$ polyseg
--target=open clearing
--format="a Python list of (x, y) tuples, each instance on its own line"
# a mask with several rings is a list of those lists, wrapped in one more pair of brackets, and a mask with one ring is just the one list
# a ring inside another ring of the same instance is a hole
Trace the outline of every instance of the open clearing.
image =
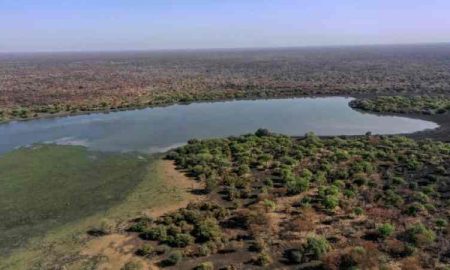
[(83, 147), (47, 145), (40, 145), (11, 152), (0, 158), (0, 213), (2, 217), (0, 235), (0, 243), (1, 253), (5, 255), (0, 261), (0, 269), (52, 269), (82, 261), (82, 268), (87, 268), (96, 263), (93, 259), (84, 260), (86, 256), (79, 255), (82, 245), (94, 237), (86, 233), (89, 229), (101, 227), (103, 223), (111, 224), (113, 230), (119, 230), (121, 222), (151, 209), (158, 209), (161, 205), (168, 210), (183, 206), (182, 202), (186, 193), (183, 187), (174, 185), (174, 178), (161, 177), (165, 164), (156, 158), (133, 154), (108, 154), (89, 151)]

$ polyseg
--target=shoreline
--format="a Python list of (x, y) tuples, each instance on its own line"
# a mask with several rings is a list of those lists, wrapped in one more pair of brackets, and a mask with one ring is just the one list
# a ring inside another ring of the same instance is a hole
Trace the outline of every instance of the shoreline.
[[(347, 94), (346, 93), (333, 95), (328, 94), (300, 95), (287, 95), (260, 97), (229, 98), (207, 99), (201, 99), (190, 102), (172, 102), (164, 104), (159, 104), (131, 107), (119, 109), (115, 109), (73, 112), (64, 112), (52, 114), (45, 114), (23, 119), (11, 119), (0, 121), (0, 125), (5, 125), (17, 122), (23, 122), (43, 119), (62, 118), (77, 116), (97, 114), (105, 114), (129, 111), (150, 109), (157, 108), (162, 108), (180, 105), (188, 105), (196, 103), (214, 103), (223, 102), (246, 101), (252, 101), (278, 99), (316, 98), (339, 97), (356, 99), (361, 98), (372, 98), (378, 96), (383, 96), (396, 95), (395, 93), (377, 94)], [(353, 108), (348, 104), (351, 109), (363, 113), (384, 116), (395, 116), (428, 121), (436, 123), (438, 127), (434, 129), (427, 129), (410, 133), (388, 134), (389, 135), (397, 135), (406, 136), (415, 139), (422, 139), (429, 138), (444, 141), (450, 141), (450, 117), (448, 114), (436, 115), (438, 114), (428, 115), (417, 113), (379, 113), (366, 111)], [(353, 137), (362, 135), (335, 135), (338, 136)], [(291, 136), (294, 137), (303, 137), (301, 136)], [(320, 136), (323, 137), (331, 137), (329, 136)]]
[(25, 118), (13, 118), (4, 120), (0, 120), (0, 125), (9, 123), (14, 122), (23, 122), (42, 119), (60, 118), (74, 116), (97, 114), (105, 114), (128, 111), (140, 110), (158, 108), (163, 108), (178, 105), (188, 105), (196, 103), (215, 103), (222, 102), (245, 101), (269, 100), (276, 99), (280, 99), (313, 98), (339, 97), (350, 98), (355, 98), (355, 95), (346, 94), (342, 94), (330, 95), (332, 94), (297, 95), (286, 95), (272, 96), (260, 97), (256, 96), (252, 97), (247, 97), (223, 98), (201, 99), (185, 102), (181, 101), (156, 104), (151, 105), (133, 106), (117, 109), (92, 110), (72, 112), (61, 112), (50, 114), (52, 113), (43, 113), (36, 116), (32, 116)]

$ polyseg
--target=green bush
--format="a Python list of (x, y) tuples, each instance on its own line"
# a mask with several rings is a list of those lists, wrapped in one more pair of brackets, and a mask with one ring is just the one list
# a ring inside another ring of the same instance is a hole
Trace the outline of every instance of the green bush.
[(168, 236), (166, 241), (164, 242), (171, 246), (176, 247), (185, 247), (193, 243), (194, 243), (194, 238), (189, 234), (182, 233), (178, 233), (173, 236)]
[(419, 203), (413, 203), (408, 206), (406, 210), (406, 214), (412, 216), (417, 216), (417, 214), (425, 209), (423, 205)]
[(162, 266), (166, 267), (167, 266), (173, 266), (179, 264), (183, 258), (183, 256), (181, 252), (179, 251), (172, 251), (167, 258), (161, 262)]
[(448, 222), (444, 219), (440, 218), (438, 219), (437, 219), (435, 223), (437, 227), (442, 228), (446, 227), (448, 224)]
[(329, 195), (322, 200), (322, 205), (327, 209), (332, 210), (336, 208), (339, 204), (339, 198), (337, 196)]
[(221, 228), (220, 228), (216, 219), (212, 218), (208, 218), (203, 221), (201, 221), (197, 224), (195, 226), (194, 230), (194, 234), (199, 242), (204, 242), (212, 240), (216, 240), (221, 237), (222, 231), (221, 233)]
[(149, 240), (165, 241), (167, 238), (167, 229), (164, 225), (160, 225), (158, 226), (149, 228), (142, 233), (142, 238)]
[(354, 213), (357, 215), (361, 215), (365, 212), (364, 211), (361, 207), (357, 207), (354, 209)]
[(154, 255), (155, 251), (154, 247), (150, 244), (144, 244), (143, 246), (136, 251), (136, 255), (145, 257), (146, 256)]
[(395, 229), (395, 226), (389, 223), (385, 223), (385, 224), (380, 225), (377, 229), (378, 234), (383, 238), (386, 238), (390, 236), (394, 233)]
[(219, 184), (218, 180), (214, 177), (210, 177), (212, 176), (208, 177), (207, 177), (205, 181), (205, 191), (208, 193), (210, 193), (218, 189)]
[(264, 207), (266, 210), (266, 212), (270, 212), (276, 210), (277, 205), (275, 204), (277, 203), (271, 200), (265, 199), (263, 202)]
[(194, 270), (214, 270), (214, 264), (211, 262), (204, 262), (194, 268)]
[(430, 229), (429, 229), (424, 225), (421, 223), (417, 223), (407, 229), (406, 233), (408, 241), (419, 247), (428, 245), (435, 241), (436, 237), (435, 233)]
[(152, 222), (153, 221), (152, 218), (148, 217), (142, 217), (144, 218), (139, 218), (139, 219), (136, 223), (131, 226), (130, 225), (129, 231), (142, 233), (143, 232), (147, 229)]
[(307, 238), (307, 242), (304, 247), (304, 253), (309, 255), (313, 257), (314, 259), (318, 259), (325, 254), (331, 249), (331, 247), (327, 240), (324, 237), (320, 236), (311, 236)]
[(287, 187), (288, 193), (293, 195), (298, 194), (307, 190), (308, 190), (309, 186), (309, 180), (305, 178), (301, 177), (297, 177), (287, 182)]

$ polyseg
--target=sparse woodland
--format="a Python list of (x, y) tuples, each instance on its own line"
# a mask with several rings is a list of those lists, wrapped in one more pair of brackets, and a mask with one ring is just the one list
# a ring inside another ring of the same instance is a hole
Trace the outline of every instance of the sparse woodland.
[(253, 50), (153, 52), (56, 54), (0, 55), (0, 118), (4, 120), (15, 118), (29, 118), (49, 114), (122, 109), (203, 100), (242, 98), (284, 97), (307, 95), (383, 94), (450, 94), (450, 45), (420, 45), (416, 46), (393, 46), (332, 48), (268, 49)]
[(189, 174), (193, 180), (202, 182), (209, 197), (207, 202), (193, 204), (156, 219), (143, 217), (134, 221), (129, 230), (138, 233), (147, 243), (138, 250), (137, 254), (151, 260), (156, 260), (163, 266), (176, 266), (182, 269), (212, 269), (203, 267), (215, 265), (219, 269), (234, 269), (238, 265), (245, 265), (249, 268), (265, 267), (269, 268), (282, 267), (302, 269), (448, 269), (450, 262), (449, 222), (450, 186), (450, 144), (428, 140), (418, 141), (398, 136), (364, 136), (356, 138), (340, 138), (320, 139), (312, 133), (301, 139), (271, 134), (266, 130), (258, 130), (255, 134), (223, 139), (194, 140), (168, 154), (167, 158), (175, 160), (178, 168)]

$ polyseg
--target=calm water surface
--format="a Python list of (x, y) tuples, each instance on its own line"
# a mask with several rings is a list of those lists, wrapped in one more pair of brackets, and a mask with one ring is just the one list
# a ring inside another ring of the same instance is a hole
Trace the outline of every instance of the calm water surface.
[(12, 122), (0, 125), (0, 154), (18, 147), (42, 142), (49, 143), (83, 145), (95, 150), (112, 151), (126, 151), (159, 152), (175, 146), (181, 145), (191, 138), (204, 138), (229, 136), (253, 132), (259, 128), (266, 128), (272, 131), (290, 135), (303, 135), (307, 132), (312, 131), (319, 135), (352, 135), (363, 134), (369, 131), (375, 134), (385, 134), (408, 133), (438, 127), (435, 123), (416, 119), (388, 116), (380, 116), (358, 112), (348, 107), (349, 98), (337, 97), (309, 98), (234, 101), (206, 103), (198, 103), (120, 112), (42, 119), (19, 122)]

